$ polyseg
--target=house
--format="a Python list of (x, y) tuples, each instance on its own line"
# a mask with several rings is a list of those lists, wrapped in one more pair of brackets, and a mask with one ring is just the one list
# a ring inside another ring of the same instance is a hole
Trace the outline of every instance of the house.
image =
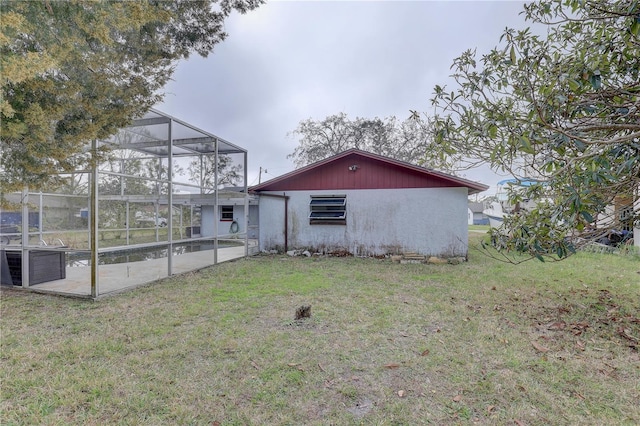
[(489, 225), (489, 219), (485, 216), (483, 212), (484, 208), (484, 203), (480, 202), (473, 202), (469, 201), (468, 206), (468, 225)]
[(467, 215), (469, 195), (486, 190), (488, 186), (404, 162), (355, 149), (351, 149), (331, 157), (252, 187), (251, 191), (259, 196), (259, 246), (261, 250), (304, 248), (319, 252), (344, 250), (356, 255), (376, 255), (413, 252), (425, 255), (450, 256), (466, 256), (468, 237)]

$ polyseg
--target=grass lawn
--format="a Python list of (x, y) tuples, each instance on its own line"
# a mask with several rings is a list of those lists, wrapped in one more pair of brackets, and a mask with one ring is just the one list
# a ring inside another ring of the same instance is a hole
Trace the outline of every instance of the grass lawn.
[(471, 231), (489, 231), (490, 227), (489, 225), (469, 225), (468, 228)]
[[(458, 265), (399, 264), (377, 259), (259, 256), (227, 263), (95, 302), (59, 298), (3, 289), (1, 298), (0, 425), (200, 424), (205, 425), (346, 425), (350, 424), (407, 425), (422, 424), (589, 425), (640, 424), (640, 259), (633, 255), (623, 256), (582, 253), (560, 263), (526, 262), (517, 266), (497, 262), (471, 249), (469, 262)], [(311, 318), (293, 321), (296, 307), (311, 304)]]

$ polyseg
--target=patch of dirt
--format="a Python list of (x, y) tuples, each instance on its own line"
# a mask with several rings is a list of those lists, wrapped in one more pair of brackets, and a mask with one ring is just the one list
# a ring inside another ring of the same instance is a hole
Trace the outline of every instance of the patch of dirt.
[(375, 405), (373, 401), (368, 398), (364, 398), (359, 401), (354, 405), (346, 409), (349, 413), (353, 414), (357, 418), (361, 418), (367, 414), (372, 410)]
[(564, 349), (569, 348), (580, 351), (585, 350), (585, 340), (599, 339), (618, 342), (636, 352), (640, 350), (640, 311), (636, 309), (628, 309), (638, 301), (623, 300), (606, 289), (596, 290), (571, 290), (567, 295), (558, 295), (559, 304), (552, 306), (542, 306), (527, 312), (533, 323), (534, 333), (543, 341), (539, 342), (547, 346), (558, 345)]
[(311, 330), (322, 333), (326, 333), (331, 332), (329, 329), (329, 324), (313, 318), (308, 318), (297, 320), (293, 319), (288, 321), (275, 321), (272, 323), (276, 328), (281, 329), (293, 331), (306, 330)]

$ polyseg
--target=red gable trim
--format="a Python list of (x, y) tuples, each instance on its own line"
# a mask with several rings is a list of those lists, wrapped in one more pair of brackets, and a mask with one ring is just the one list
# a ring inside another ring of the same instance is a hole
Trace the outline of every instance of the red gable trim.
[(436, 187), (467, 187), (470, 194), (487, 190), (488, 186), (468, 180), (379, 155), (355, 149), (351, 149), (270, 180), (251, 188), (253, 192), (268, 191), (316, 190), (363, 189), (429, 188)]

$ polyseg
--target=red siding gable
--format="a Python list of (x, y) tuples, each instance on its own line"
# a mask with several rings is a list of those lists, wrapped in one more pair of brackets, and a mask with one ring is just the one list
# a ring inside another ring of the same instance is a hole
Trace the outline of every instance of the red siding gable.
[(251, 188), (254, 191), (332, 190), (363, 189), (429, 188), (446, 187), (467, 187), (470, 193), (479, 192), (488, 188), (487, 186), (406, 163), (354, 149), (347, 151), (325, 160), (318, 162)]

